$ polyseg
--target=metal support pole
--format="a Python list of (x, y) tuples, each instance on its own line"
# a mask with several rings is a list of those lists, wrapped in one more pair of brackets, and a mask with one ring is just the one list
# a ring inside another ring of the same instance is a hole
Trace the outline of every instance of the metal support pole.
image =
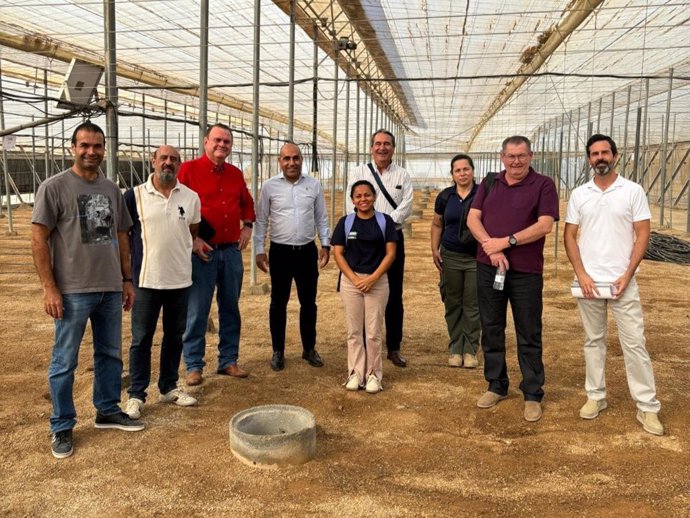
[[(642, 116), (642, 122), (643, 124), (641, 134), (641, 149), (637, 152), (641, 154), (641, 163), (646, 163), (647, 127), (648, 106), (649, 94), (649, 79), (645, 79), (645, 87), (644, 108)], [(641, 182), (643, 178), (640, 178), (640, 182)]]
[(338, 94), (339, 60), (339, 52), (337, 48), (335, 49), (334, 70), (334, 83), (333, 106), (333, 129), (332, 133), (333, 139), (331, 175), (331, 188), (330, 211), (330, 221), (334, 222), (335, 220), (336, 174), (337, 146), (337, 130), (338, 108)]
[(313, 110), (312, 129), (312, 171), (318, 179), (319, 164), (318, 159), (317, 139), (318, 117), (318, 52), (319, 48), (318, 43), (318, 28), (315, 22), (313, 28), (313, 76), (312, 99)]
[(116, 68), (117, 64), (116, 49), (116, 15), (115, 0), (105, 0), (104, 10), (105, 54), (105, 68), (106, 106), (106, 165), (108, 178), (113, 182), (118, 183), (118, 120), (117, 115), (118, 101), (117, 78)]
[[(260, 99), (260, 43), (261, 5), (261, 1), (256, 1), (254, 7), (254, 39), (253, 62), (253, 101), (255, 108), (252, 115), (252, 179), (251, 186), (252, 196), (254, 200), (258, 200), (259, 157), (259, 110), (258, 110)], [(256, 255), (254, 241), (251, 239), (250, 274), (250, 286), (256, 285), (256, 265), (253, 259)]]
[(168, 143), (168, 105), (167, 94), (164, 100), (164, 119), (163, 132), (164, 130), (163, 139), (163, 143), (167, 145)]
[(660, 224), (664, 226), (665, 202), (666, 180), (666, 164), (668, 159), (667, 152), (668, 138), (670, 118), (670, 114), (672, 97), (673, 79), (674, 69), (670, 67), (669, 74), (669, 81), (667, 97), (667, 102), (665, 120), (665, 125), (662, 120), (663, 127), (662, 140), (661, 167), (660, 218)]
[[(200, 68), (199, 91), (199, 111), (198, 115), (199, 133), (199, 154), (204, 154), (203, 141), (205, 136), (207, 125), (208, 91), (208, 44), (209, 22), (209, 0), (200, 0)], [(260, 2), (255, 3), (260, 4)]]
[(367, 123), (369, 119), (368, 114), (368, 104), (366, 96), (363, 101), (364, 108), (362, 129), (363, 130), (361, 152), (361, 157), (358, 163), (362, 163), (366, 162), (366, 154), (368, 139), (368, 131), (370, 128)]
[(347, 211), (347, 201), (346, 191), (348, 183), (349, 167), (349, 123), (350, 101), (350, 82), (346, 80), (345, 84), (346, 90), (345, 115), (344, 157), (342, 186), (343, 216)]
[(642, 113), (642, 108), (638, 106), (637, 110), (636, 131), (635, 135), (634, 156), (633, 170), (632, 179), (634, 182), (638, 182), (638, 172), (640, 157), (640, 141), (641, 135)]
[(295, 18), (296, 0), (290, 0), (290, 7), (289, 58), (289, 81), (288, 104), (288, 140), (293, 141), (294, 113), (294, 91), (295, 69)]
[(187, 158), (187, 105), (185, 102), (183, 112), (184, 116), (183, 133), (183, 139), (184, 159), (186, 162)]
[[(361, 152), (360, 143), (360, 139), (361, 137), (359, 129), (360, 127), (360, 96), (361, 94), (359, 78), (358, 77), (356, 85), (357, 90), (356, 103), (356, 122), (355, 126), (356, 144), (356, 153), (355, 155), (357, 163), (360, 163), (360, 150)], [(343, 193), (343, 196), (346, 196), (346, 193)]]
[[(3, 144), (2, 155), (4, 183), (4, 187), (6, 198), (6, 209), (8, 220), (8, 229), (7, 234), (12, 236), (16, 234), (13, 228), (13, 221), (11, 199), (10, 183), (9, 179), (10, 175), (7, 152)], [(5, 123), (3, 97), (2, 93), (3, 89), (2, 82), (2, 72), (0, 68), (0, 129), (5, 130)], [(2, 201), (0, 197), (0, 202)]]
[(142, 173), (141, 177), (143, 183), (148, 179), (147, 170), (147, 161), (146, 157), (147, 153), (146, 142), (146, 99), (145, 94), (142, 94), (142, 148), (141, 157)]
[(614, 124), (615, 102), (615, 96), (616, 98), (615, 91), (612, 94), (611, 110), (610, 123), (609, 136), (613, 139)]
[(627, 101), (625, 115), (625, 122), (623, 142), (623, 154), (622, 175), (625, 177), (627, 162), (628, 164), (628, 132), (629, 118), (631, 98), (631, 94), (632, 86), (629, 84), (627, 92)]
[[(44, 137), (45, 141), (44, 150), (44, 180), (51, 176), (50, 158), (49, 151), (49, 126), (47, 123), (44, 127)], [(48, 92), (48, 73), (47, 69), (44, 69), (44, 111), (47, 118), (50, 114), (50, 108), (48, 102), (49, 97)]]
[[(65, 148), (64, 144), (65, 134), (65, 126), (64, 119), (62, 119), (61, 122), (61, 171), (64, 171), (66, 169), (65, 156)], [(32, 117), (32, 122), (33, 120), (33, 115)], [(35, 190), (34, 188), (34, 192), (35, 194)]]

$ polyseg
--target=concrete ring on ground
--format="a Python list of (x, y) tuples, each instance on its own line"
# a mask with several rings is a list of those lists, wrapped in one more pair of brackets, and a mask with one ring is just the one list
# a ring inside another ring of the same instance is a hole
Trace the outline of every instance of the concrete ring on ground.
[(243, 410), (233, 416), (229, 424), (230, 446), (234, 455), (246, 464), (256, 467), (275, 468), (282, 466), (303, 464), (314, 458), (316, 446), (316, 426), (314, 414), (303, 408), (289, 405), (262, 405)]

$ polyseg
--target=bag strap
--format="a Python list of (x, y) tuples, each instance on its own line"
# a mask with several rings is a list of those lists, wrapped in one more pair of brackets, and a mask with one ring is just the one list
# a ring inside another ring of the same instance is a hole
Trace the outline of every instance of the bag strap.
[(398, 206), (384, 186), (379, 174), (375, 170), (372, 164), (368, 162), (368, 166), (380, 190), (391, 206), (392, 206), (393, 210), (397, 209)]
[(500, 173), (490, 172), (492, 173), (487, 173), (487, 174), (484, 181), (485, 183), (485, 199), (491, 191), (495, 182), (496, 177)]

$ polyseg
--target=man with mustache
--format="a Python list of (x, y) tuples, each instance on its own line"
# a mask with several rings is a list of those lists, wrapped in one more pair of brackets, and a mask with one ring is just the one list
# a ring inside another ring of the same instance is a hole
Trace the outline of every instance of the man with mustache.
[[(282, 174), (269, 179), (263, 184), (257, 207), (257, 217), (254, 238), (257, 267), (271, 276), (271, 300), (269, 312), (269, 319), (273, 353), (270, 365), (275, 372), (284, 369), (285, 330), (286, 326), (286, 307), (289, 300), (292, 283), (294, 279), (300, 304), (300, 332), (303, 349), (302, 358), (314, 367), (323, 367), (323, 362), (315, 348), (316, 336), (318, 267), (323, 268), (329, 262), (330, 246), (330, 234), (323, 190), (320, 181), (302, 174), (303, 157), (298, 146), (289, 142), (282, 146), (279, 157), (279, 164)], [(265, 237), (270, 221), (270, 254), (265, 254)], [(318, 233), (321, 246), (319, 252), (314, 241), (315, 229)]]
[(145, 183), (125, 192), (125, 202), (134, 223), (129, 235), (131, 248), (133, 281), (136, 295), (132, 313), (132, 342), (129, 355), (129, 370), (131, 383), (128, 391), (129, 397), (125, 411), (133, 419), (139, 419), (145, 403), (151, 375), (151, 348), (160, 312), (163, 311), (163, 335), (160, 353), (160, 367), (158, 385), (161, 402), (191, 407), (198, 401), (177, 386), (187, 313), (189, 289), (192, 283), (192, 270), (191, 259), (193, 239), (197, 236), (200, 219), (200, 202), (198, 194), (176, 180), (180, 164), (180, 155), (174, 147), (165, 145), (155, 150), (152, 160), (153, 172)]
[(586, 370), (585, 388), (588, 400), (579, 412), (582, 419), (595, 419), (607, 406), (605, 376), (607, 309), (610, 306), (617, 325), (619, 338), (624, 357), (629, 390), (637, 406), (637, 419), (649, 434), (663, 435), (664, 429), (658, 418), (660, 403), (656, 398), (655, 381), (650, 358), (645, 346), (643, 315), (635, 275), (649, 242), (651, 212), (642, 186), (618, 176), (616, 169), (618, 154), (615, 142), (609, 136), (594, 134), (587, 142), (586, 149), (589, 163), (595, 172), (591, 181), (572, 192), (567, 209), (564, 242), (567, 254), (575, 272), (583, 297), (577, 300), (585, 335), (584, 351)]

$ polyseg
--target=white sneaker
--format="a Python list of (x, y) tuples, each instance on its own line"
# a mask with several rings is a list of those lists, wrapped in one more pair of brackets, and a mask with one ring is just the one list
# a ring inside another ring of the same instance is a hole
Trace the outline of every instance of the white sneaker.
[(365, 389), (366, 393), (375, 394), (383, 390), (381, 383), (375, 375), (372, 374), (368, 377)]
[(141, 417), (141, 413), (144, 407), (144, 401), (137, 398), (129, 398), (126, 405), (125, 412), (131, 419), (138, 419)]
[(348, 377), (348, 379), (345, 385), (346, 390), (355, 391), (357, 391), (360, 387), (361, 383), (360, 382), (359, 376), (354, 372)]
[(182, 407), (191, 406), (197, 404), (197, 399), (196, 399), (179, 388), (176, 388), (164, 394), (161, 394), (160, 401), (164, 403), (174, 403), (179, 406), (184, 406)]

